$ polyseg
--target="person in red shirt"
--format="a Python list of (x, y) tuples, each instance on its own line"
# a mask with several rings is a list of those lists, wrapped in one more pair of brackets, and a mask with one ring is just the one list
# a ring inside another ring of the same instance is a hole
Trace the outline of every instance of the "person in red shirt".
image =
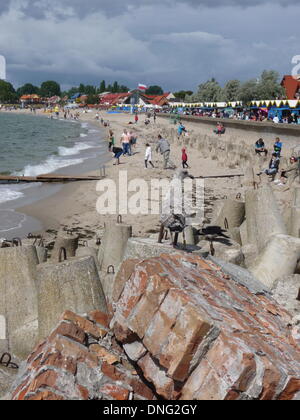
[(182, 163), (183, 169), (188, 168), (189, 168), (189, 166), (187, 162), (188, 161), (188, 157), (186, 151), (186, 150), (184, 147), (182, 150)]
[(135, 115), (135, 122), (137, 125), (139, 118), (137, 112)]

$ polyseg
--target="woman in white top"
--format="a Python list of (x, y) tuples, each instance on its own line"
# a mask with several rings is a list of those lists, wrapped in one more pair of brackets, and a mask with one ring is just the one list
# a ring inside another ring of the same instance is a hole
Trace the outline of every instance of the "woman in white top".
[(145, 160), (145, 167), (148, 168), (148, 164), (149, 162), (152, 167), (153, 169), (154, 167), (154, 166), (152, 162), (152, 149), (150, 145), (150, 144), (147, 143), (146, 145)]

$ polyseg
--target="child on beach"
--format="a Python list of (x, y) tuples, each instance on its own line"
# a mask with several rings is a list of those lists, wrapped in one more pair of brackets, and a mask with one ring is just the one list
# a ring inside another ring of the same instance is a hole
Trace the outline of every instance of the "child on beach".
[(188, 158), (186, 151), (186, 150), (184, 147), (182, 150), (182, 163), (183, 169), (189, 168), (189, 165), (187, 164)]
[(149, 162), (152, 167), (153, 169), (154, 167), (154, 166), (152, 162), (152, 149), (149, 143), (146, 144), (145, 161), (145, 167), (148, 168), (148, 164)]
[(115, 144), (115, 141), (114, 134), (112, 130), (109, 130), (109, 150), (110, 152), (112, 148)]

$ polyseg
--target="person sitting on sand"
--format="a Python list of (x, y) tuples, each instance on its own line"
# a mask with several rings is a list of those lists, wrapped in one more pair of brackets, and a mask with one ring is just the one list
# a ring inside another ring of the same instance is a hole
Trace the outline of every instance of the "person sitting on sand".
[(268, 154), (268, 150), (265, 148), (265, 144), (262, 138), (260, 138), (255, 144), (255, 153), (259, 155), (262, 155), (260, 154), (264, 153), (266, 157)]
[(283, 144), (279, 137), (277, 137), (274, 145), (274, 153), (276, 153), (277, 157), (280, 158), (283, 146)]
[(154, 166), (152, 162), (152, 149), (149, 143), (146, 144), (145, 161), (145, 167), (148, 168), (148, 162), (152, 167), (153, 169), (154, 167)]
[(118, 162), (113, 165), (120, 165), (120, 158), (123, 154), (123, 149), (118, 147), (113, 147), (112, 150), (113, 154), (114, 152), (114, 157), (117, 161)]
[(214, 131), (218, 136), (222, 136), (220, 135), (225, 134), (225, 128), (223, 124), (219, 122), (217, 125), (216, 131), (215, 129)]
[(265, 175), (273, 176), (274, 179), (279, 170), (280, 162), (280, 160), (276, 153), (273, 153), (272, 156), (271, 160), (269, 164), (269, 168), (259, 173), (258, 175), (260, 175), (263, 173), (267, 174)]

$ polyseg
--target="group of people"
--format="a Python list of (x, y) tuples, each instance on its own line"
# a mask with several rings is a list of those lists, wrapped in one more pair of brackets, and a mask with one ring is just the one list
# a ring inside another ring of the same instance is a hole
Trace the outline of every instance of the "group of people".
[(113, 152), (118, 165), (120, 164), (120, 158), (122, 155), (125, 156), (132, 156), (132, 151), (133, 147), (135, 147), (137, 142), (137, 138), (135, 134), (131, 131), (129, 131), (125, 129), (122, 134), (121, 139), (121, 146), (123, 147), (117, 147), (116, 145), (114, 133), (112, 130), (109, 130), (109, 143), (108, 148), (110, 152)]
[[(113, 152), (116, 163), (113, 165), (120, 165), (120, 160), (121, 156), (132, 156), (132, 147), (136, 145), (137, 139), (133, 133), (126, 130), (124, 130), (121, 139), (121, 143), (122, 147), (117, 147), (115, 143), (115, 139), (114, 134), (111, 129), (109, 132), (109, 151)], [(158, 137), (155, 150), (163, 156), (164, 164), (164, 169), (176, 169), (176, 165), (171, 161), (170, 157), (171, 149), (169, 141), (158, 134)], [(144, 162), (145, 162), (145, 168), (148, 169), (148, 164), (154, 169), (154, 165), (152, 161), (152, 146), (147, 142), (146, 146)], [(185, 148), (183, 148), (181, 157), (182, 163), (182, 168), (189, 168), (188, 161), (188, 156)]]
[[(273, 146), (273, 151), (271, 159), (269, 163), (269, 167), (263, 171), (258, 174), (259, 175), (263, 174), (264, 173), (275, 178), (275, 177), (279, 171), (281, 154), (283, 146), (282, 140), (278, 137), (277, 137)], [(258, 156), (263, 154), (266, 156), (268, 155), (268, 151), (265, 146), (264, 140), (261, 137), (255, 144), (255, 152)]]

